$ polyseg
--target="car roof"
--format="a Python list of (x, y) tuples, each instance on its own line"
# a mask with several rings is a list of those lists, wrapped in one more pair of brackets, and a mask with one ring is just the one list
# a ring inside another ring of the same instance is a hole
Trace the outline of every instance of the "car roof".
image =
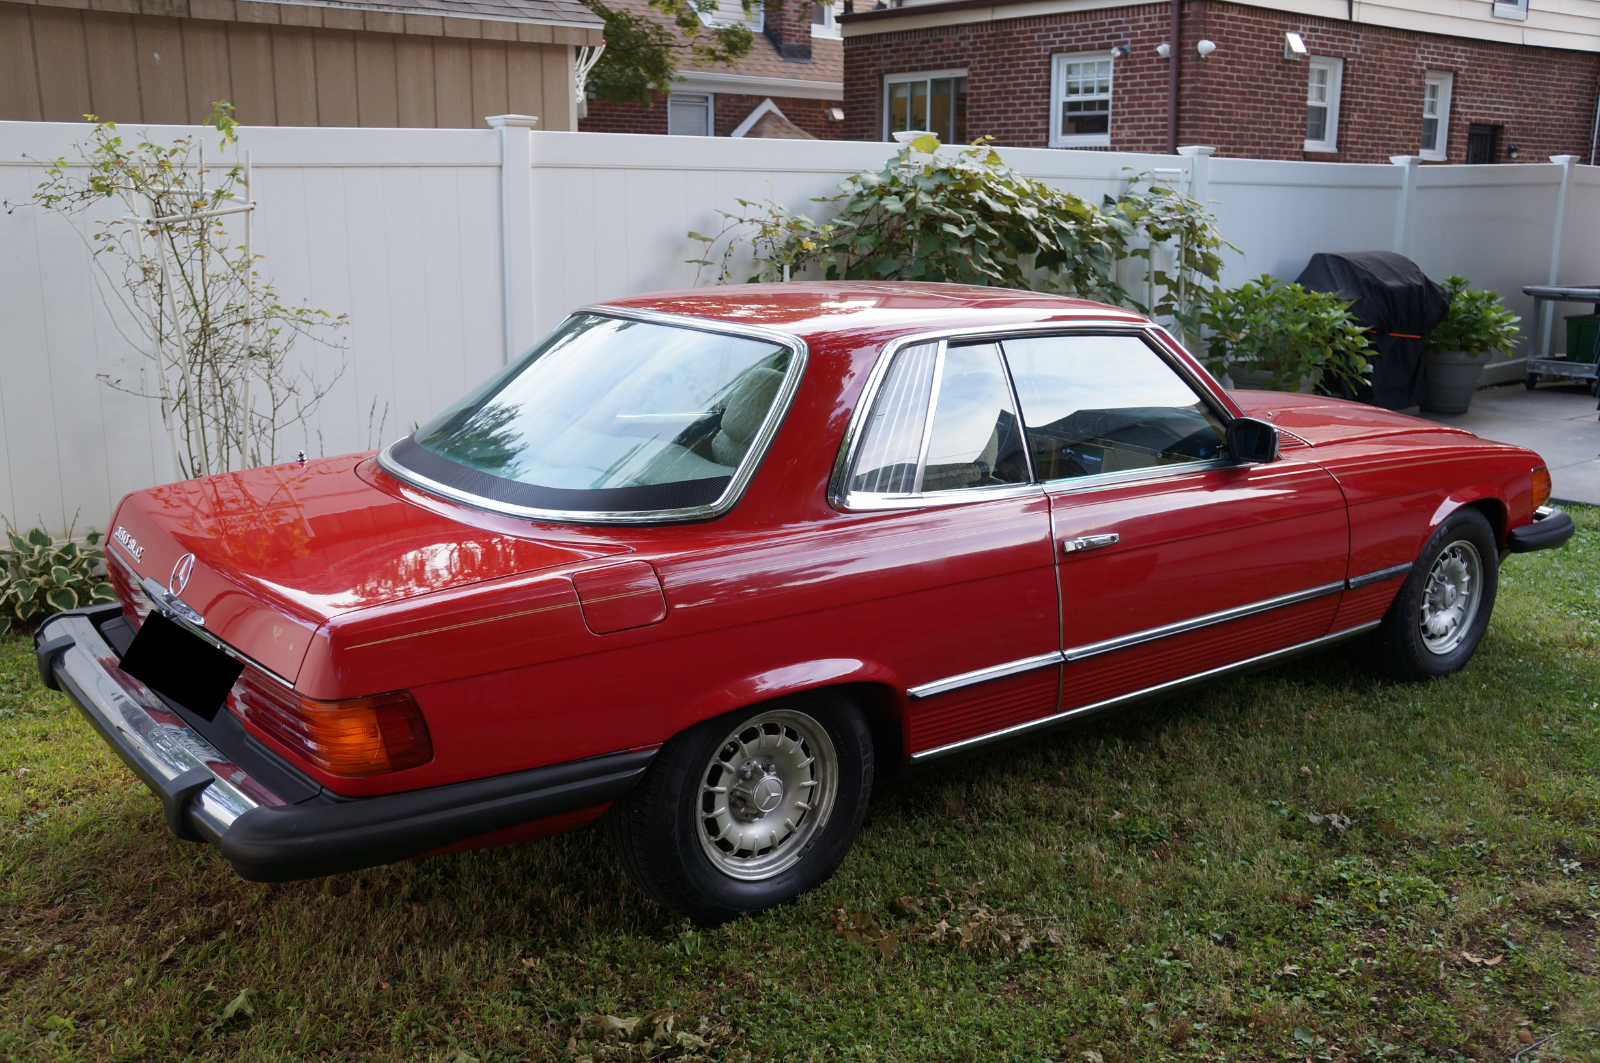
[(668, 291), (610, 301), (596, 306), (657, 312), (769, 328), (805, 339), (867, 332), (882, 340), (897, 334), (1054, 321), (1103, 321), (1114, 324), (1148, 324), (1147, 319), (1134, 312), (1082, 299), (1011, 289), (927, 282), (794, 282), (775, 284), (737, 284)]

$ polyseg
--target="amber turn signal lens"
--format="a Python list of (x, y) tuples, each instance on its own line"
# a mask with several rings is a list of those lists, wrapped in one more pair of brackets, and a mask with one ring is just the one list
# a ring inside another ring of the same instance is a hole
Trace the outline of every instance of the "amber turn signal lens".
[(433, 758), (431, 738), (419, 708), (409, 694), (402, 692), (336, 702), (319, 701), (300, 696), (246, 670), (228, 698), (229, 706), (240, 716), (330, 774), (351, 777), (370, 776), (423, 765)]
[(1552, 487), (1551, 476), (1546, 466), (1539, 466), (1532, 471), (1531, 478), (1533, 507), (1537, 508), (1544, 505), (1550, 499)]

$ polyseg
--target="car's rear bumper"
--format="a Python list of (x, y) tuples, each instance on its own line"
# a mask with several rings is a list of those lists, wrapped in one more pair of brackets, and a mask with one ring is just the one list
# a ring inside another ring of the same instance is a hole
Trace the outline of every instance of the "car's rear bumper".
[(1572, 517), (1564, 511), (1545, 506), (1535, 510), (1533, 522), (1514, 529), (1510, 533), (1508, 546), (1513, 553), (1520, 553), (1557, 548), (1565, 544), (1574, 535), (1575, 527)]
[(381, 797), (342, 799), (327, 792), (290, 804), (263, 786), (195, 730), (168, 703), (117, 668), (118, 658), (99, 626), (121, 614), (117, 606), (58, 613), (38, 628), (34, 642), (45, 684), (67, 693), (94, 729), (161, 801), (169, 828), (178, 837), (214, 844), (244, 878), (256, 881), (290, 881), (390, 863), (521, 824), (614, 801), (634, 787), (656, 751), (626, 751), (494, 777)]

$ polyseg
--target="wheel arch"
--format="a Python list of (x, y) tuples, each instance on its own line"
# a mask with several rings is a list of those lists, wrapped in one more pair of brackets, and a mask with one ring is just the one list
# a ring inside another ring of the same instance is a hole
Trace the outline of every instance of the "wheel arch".
[(1437, 506), (1418, 544), (1419, 551), (1431, 536), (1449, 517), (1463, 509), (1471, 508), (1480, 512), (1490, 524), (1497, 546), (1505, 546), (1509, 532), (1509, 507), (1503, 497), (1492, 487), (1485, 485), (1451, 492)]
[(694, 701), (678, 721), (673, 733), (680, 733), (708, 719), (782, 699), (829, 692), (845, 695), (863, 711), (871, 729), (877, 770), (890, 775), (905, 763), (908, 728), (907, 705), (901, 684), (891, 669), (878, 663), (851, 659), (825, 659), (798, 663), (768, 670), (716, 685)]

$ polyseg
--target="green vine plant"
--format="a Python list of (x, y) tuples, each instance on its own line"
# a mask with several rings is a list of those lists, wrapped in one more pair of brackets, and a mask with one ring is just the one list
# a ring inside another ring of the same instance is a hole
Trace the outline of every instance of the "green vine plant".
[[(742, 248), (748, 246), (758, 269), (749, 282), (792, 279), (941, 281), (1051, 292), (1091, 299), (1166, 317), (1191, 336), (1199, 327), (1199, 314), (1223, 269), (1223, 242), (1211, 215), (1194, 199), (1140, 175), (1131, 175), (1127, 190), (1095, 207), (1072, 193), (1029, 178), (1006, 165), (987, 137), (951, 153), (930, 133), (911, 142), (889, 159), (882, 171), (858, 173), (842, 183), (838, 195), (813, 199), (825, 221), (772, 201), (737, 200), (739, 212), (718, 211), (724, 226), (713, 235), (688, 234), (703, 247), (702, 257), (688, 261), (697, 267), (696, 285), (712, 273), (716, 283), (730, 283)], [(1131, 292), (1119, 279), (1119, 263), (1142, 258), (1146, 265), (1145, 292)], [(1156, 248), (1170, 251), (1171, 268), (1157, 268)]]
[[(180, 480), (276, 462), (287, 430), (298, 425), (305, 440), (309, 418), (343, 373), (343, 360), (330, 379), (319, 381), (313, 372), (291, 365), (290, 352), (302, 338), (342, 351), (337, 335), (347, 322), (346, 316), (286, 303), (258, 273), (262, 257), (238, 243), (221, 216), (161, 222), (248, 203), (247, 167), (239, 161), (237, 126), (229, 104), (219, 101), (206, 124), (221, 133), (223, 145), (233, 147), (233, 161), (208, 167), (201, 137), (182, 137), (167, 145), (145, 139), (128, 145), (112, 122), (85, 115), (95, 126), (74, 161), (63, 157), (49, 164), (31, 203), (69, 218), (82, 215), (93, 258), (102, 295), (122, 304), (112, 319), (144, 360), (136, 379), (98, 374), (105, 386), (157, 402)], [(116, 217), (107, 218), (107, 205), (122, 208)]]

